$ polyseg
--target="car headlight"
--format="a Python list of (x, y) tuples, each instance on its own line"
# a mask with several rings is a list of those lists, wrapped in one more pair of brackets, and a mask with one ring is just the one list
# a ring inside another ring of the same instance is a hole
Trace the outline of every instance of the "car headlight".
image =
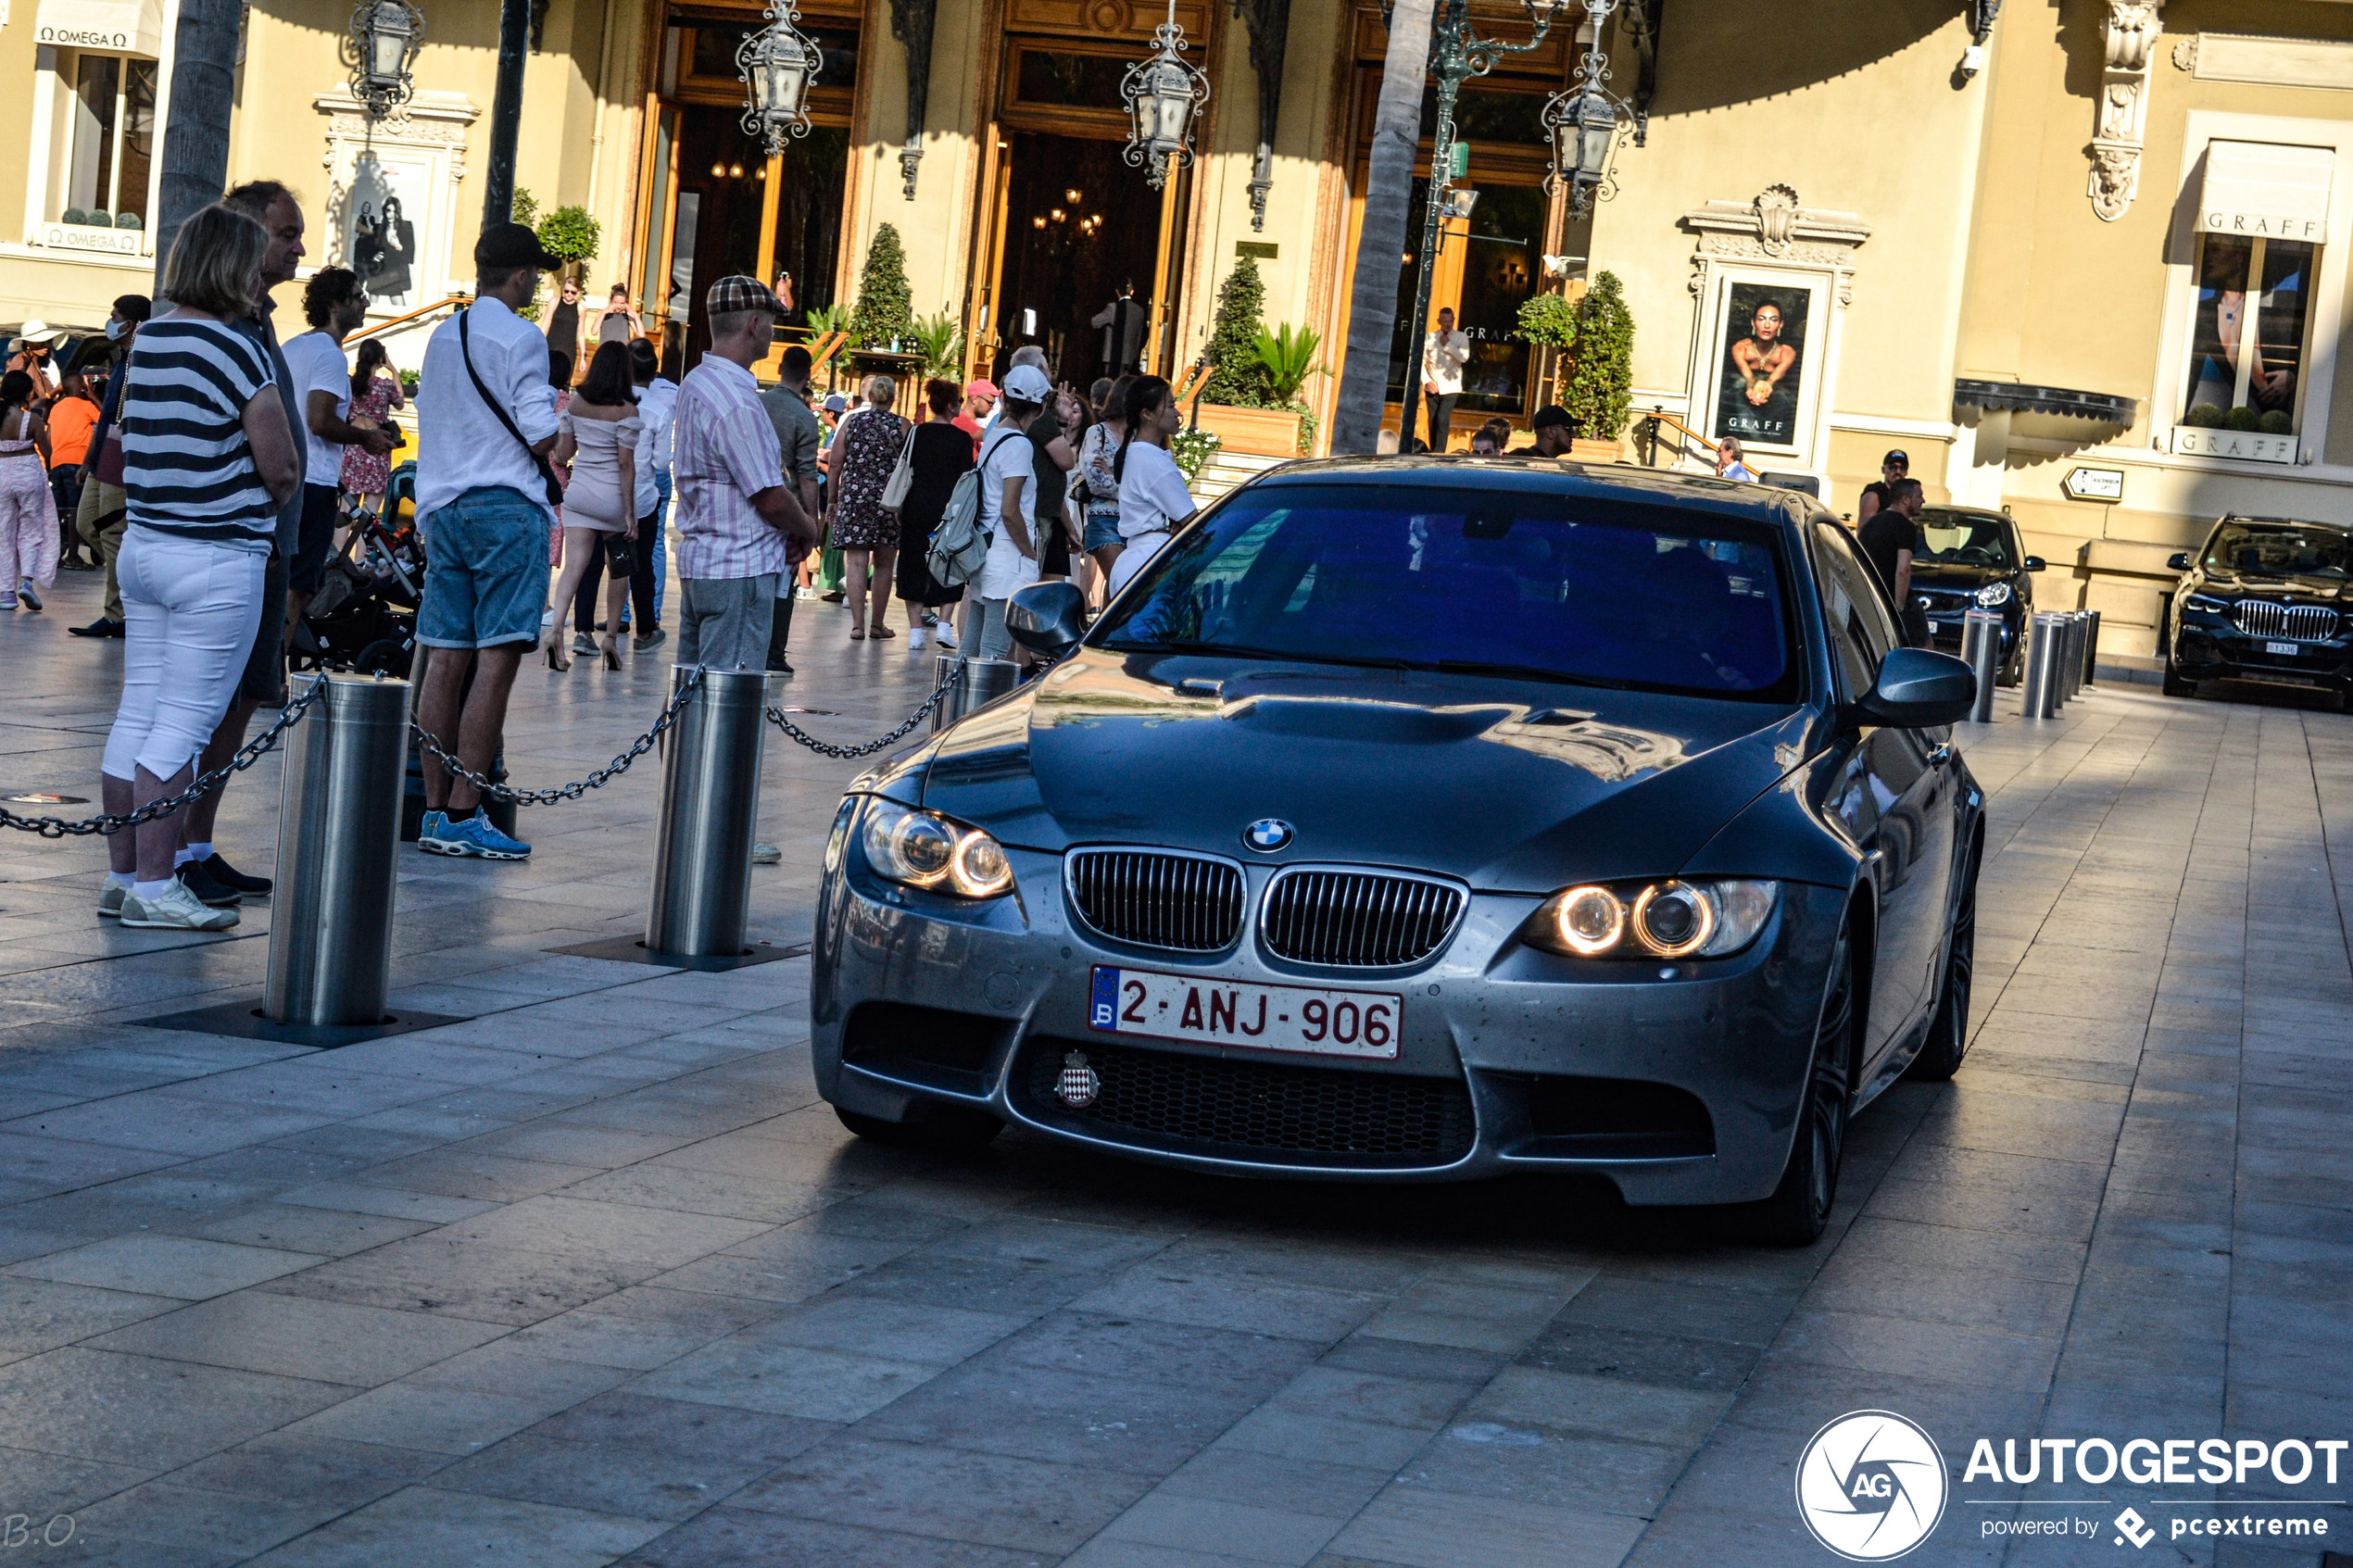
[(2220, 614), (2227, 613), (2233, 608), (2230, 601), (2204, 594), (2192, 593), (2183, 600), (2183, 608), (2188, 610)]
[(2007, 583), (1994, 583), (1982, 587), (1975, 592), (1974, 600), (1979, 607), (1990, 608), (1998, 607), (2009, 602), (2013, 596), (2012, 586)]
[(1524, 935), (1532, 946), (1578, 957), (1663, 958), (1721, 957), (1738, 952), (1755, 939), (1775, 909), (1780, 884), (1755, 880), (1667, 881), (1638, 886), (1589, 884), (1567, 889), (1548, 898), (1526, 925)]
[(1013, 875), (1001, 846), (987, 833), (930, 811), (913, 809), (887, 800), (872, 800), (862, 823), (862, 841), (866, 861), (885, 879), (903, 884), (969, 898), (994, 898), (1012, 891)]

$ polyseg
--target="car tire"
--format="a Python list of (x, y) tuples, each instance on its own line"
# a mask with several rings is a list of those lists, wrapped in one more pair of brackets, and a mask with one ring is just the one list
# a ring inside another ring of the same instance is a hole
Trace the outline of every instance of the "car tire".
[(989, 1112), (961, 1107), (919, 1103), (904, 1121), (895, 1123), (835, 1107), (837, 1117), (844, 1128), (862, 1138), (900, 1147), (942, 1152), (973, 1152), (988, 1146), (1003, 1129), (1004, 1123)]
[(2163, 695), (2170, 697), (2195, 698), (2198, 691), (2198, 683), (2178, 676), (2170, 659), (2162, 671), (2161, 684)]
[(1915, 1081), (1944, 1082), (1955, 1076), (1967, 1052), (1969, 1015), (1973, 976), (1974, 925), (1980, 866), (1980, 853), (1972, 851), (1954, 918), (1945, 968), (1926, 1042), (1905, 1074)]
[(1807, 1092), (1787, 1166), (1773, 1195), (1759, 1202), (1740, 1206), (1738, 1219), (1740, 1233), (1755, 1244), (1792, 1248), (1809, 1246), (1823, 1235), (1835, 1197), (1852, 1098), (1851, 1078), (1856, 999), (1851, 920), (1842, 924), (1835, 945), (1807, 1082)]

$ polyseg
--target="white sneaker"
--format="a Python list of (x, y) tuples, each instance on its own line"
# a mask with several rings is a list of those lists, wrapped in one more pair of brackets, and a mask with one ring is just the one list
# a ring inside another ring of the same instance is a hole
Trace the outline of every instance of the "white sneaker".
[(944, 619), (937, 627), (934, 629), (933, 637), (937, 646), (954, 650), (960, 646), (952, 629)]
[(176, 876), (163, 893), (145, 901), (133, 891), (124, 894), (120, 919), (124, 928), (153, 928), (211, 931), (222, 930), (239, 923), (238, 910), (234, 907), (215, 909), (207, 906)]
[(131, 890), (120, 884), (109, 881), (102, 885), (97, 907), (97, 913), (104, 918), (118, 918), (122, 914), (124, 902)]
[(781, 862), (781, 848), (774, 844), (756, 841), (750, 857), (755, 864), (776, 864)]
[(43, 609), (44, 605), (34, 583), (28, 577), (21, 581), (19, 589), (19, 596), (25, 605), (36, 611)]
[(925, 629), (918, 625), (910, 629), (907, 634), (907, 651), (912, 654), (921, 651), (925, 646)]

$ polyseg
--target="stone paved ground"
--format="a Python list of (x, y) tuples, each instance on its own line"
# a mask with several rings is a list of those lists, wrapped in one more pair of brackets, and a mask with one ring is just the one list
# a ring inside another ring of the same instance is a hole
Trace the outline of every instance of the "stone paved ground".
[[(538, 854), (521, 867), (401, 859), (396, 1001), (471, 1022), (324, 1054), (135, 1025), (135, 1019), (258, 993), (269, 909), (219, 939), (119, 932), (93, 918), (99, 849), (9, 835), (0, 858), (0, 1562), (132, 1564), (911, 1565), (1181, 1568), (1826, 1562), (1790, 1502), (1795, 1455), (1825, 1420), (1878, 1406), (1922, 1422), (1957, 1469), (1973, 1437), (2353, 1437), (2353, 992), (2343, 909), (2353, 884), (2353, 719), (2105, 688), (2041, 726), (2004, 721), (1963, 741), (1993, 798), (1975, 1049), (1951, 1085), (1902, 1085), (1858, 1123), (1835, 1230), (1803, 1253), (1727, 1247), (1689, 1216), (1624, 1213), (1586, 1190), (1538, 1183), (1395, 1191), (1208, 1182), (1060, 1152), (1010, 1134), (984, 1159), (946, 1162), (857, 1145), (811, 1090), (802, 961), (705, 976), (549, 955), (547, 948), (639, 930), (658, 779), (633, 775), (585, 802), (525, 814)], [(91, 794), (120, 652), (61, 634), (91, 612), (89, 583), (69, 579), (47, 617), (0, 621), (0, 785)], [(2142, 1561), (2104, 1523), (2126, 1500), (2156, 1522), (2207, 1516), (2219, 1490), (1978, 1482), (1913, 1562)], [(655, 710), (664, 672), (649, 659), (623, 673), (525, 671), (510, 752), (524, 782), (556, 783), (610, 757)], [(797, 696), (833, 734), (877, 734), (926, 684), (900, 643), (849, 646), (838, 611), (803, 609)], [(760, 873), (754, 934), (786, 943), (807, 933), (816, 848), (849, 766), (770, 750), (768, 822), (786, 864)], [(276, 759), (233, 787), (220, 837), (234, 859), (270, 867)], [(2149, 1561), (2314, 1565), (2319, 1546), (2158, 1537)], [(1988, 1540), (1986, 1522), (2060, 1517), (2092, 1498), (2097, 1540)], [(2353, 1496), (2353, 1481), (2285, 1492), (2256, 1475), (2226, 1499)]]

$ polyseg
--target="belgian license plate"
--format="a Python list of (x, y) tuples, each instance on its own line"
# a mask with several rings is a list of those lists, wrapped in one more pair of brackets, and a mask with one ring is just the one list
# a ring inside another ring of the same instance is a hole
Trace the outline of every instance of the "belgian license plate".
[(2295, 657), (2301, 651), (2296, 644), (2290, 642), (2265, 642), (2263, 650), (2267, 655), (2281, 657)]
[(1403, 998), (1397, 994), (1258, 985), (1140, 970), (1097, 966), (1092, 969), (1090, 1027), (1101, 1032), (1258, 1049), (1379, 1060), (1398, 1058)]

